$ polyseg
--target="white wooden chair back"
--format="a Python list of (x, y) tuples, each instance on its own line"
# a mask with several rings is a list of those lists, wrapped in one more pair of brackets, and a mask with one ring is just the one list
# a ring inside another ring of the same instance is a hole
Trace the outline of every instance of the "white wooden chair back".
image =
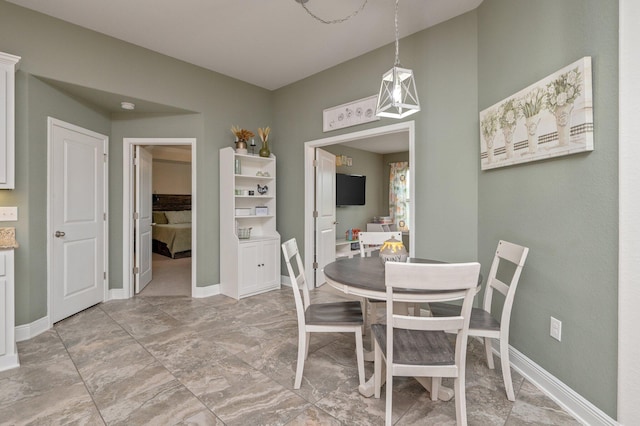
[[(305, 312), (310, 304), (310, 297), (305, 275), (304, 265), (298, 250), (296, 239), (292, 238), (281, 245), (294, 294), (295, 301), (298, 319), (298, 323), (304, 326), (305, 322)], [(295, 257), (295, 270), (291, 260)], [(302, 296), (299, 294), (302, 289)]]
[(360, 249), (360, 257), (370, 257), (372, 252), (379, 249), (379, 248), (384, 242), (392, 237), (399, 241), (402, 241), (402, 231), (395, 231), (391, 232), (360, 232), (358, 237)]
[[(483, 302), (483, 309), (487, 312), (491, 312), (493, 295), (494, 291), (498, 291), (505, 296), (505, 300), (500, 321), (501, 327), (509, 330), (511, 313), (517, 287), (524, 264), (528, 254), (529, 249), (525, 247), (505, 241), (500, 240), (497, 247), (487, 280)], [(512, 263), (516, 267), (508, 285), (501, 281), (497, 277), (498, 271), (502, 260)]]

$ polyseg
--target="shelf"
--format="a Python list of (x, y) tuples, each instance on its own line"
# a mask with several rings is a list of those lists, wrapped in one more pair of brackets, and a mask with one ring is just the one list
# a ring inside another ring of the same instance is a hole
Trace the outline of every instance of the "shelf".
[(266, 163), (271, 162), (275, 160), (275, 157), (271, 156), (272, 157), (262, 157), (257, 154), (244, 154), (234, 153), (235, 157), (238, 158), (243, 159), (243, 158), (247, 159), (260, 161)]
[(238, 174), (233, 175), (237, 178), (248, 179), (267, 180), (271, 180), (275, 178), (274, 176), (266, 176), (268, 177), (262, 176), (250, 175)]
[(235, 195), (235, 198), (238, 199), (273, 199), (274, 197), (275, 196), (265, 195), (252, 195), (254, 196), (248, 195)]
[(273, 215), (243, 215), (239, 216), (235, 216), (235, 219), (245, 219), (268, 218), (272, 218), (275, 216)]

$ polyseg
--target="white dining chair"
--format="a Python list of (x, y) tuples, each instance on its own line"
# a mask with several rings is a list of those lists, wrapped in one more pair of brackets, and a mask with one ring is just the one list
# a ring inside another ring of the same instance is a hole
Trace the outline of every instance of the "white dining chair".
[[(482, 308), (473, 308), (471, 313), (469, 335), (483, 338), (488, 367), (494, 369), (494, 364), (491, 339), (499, 339), (501, 364), (503, 377), (507, 398), (511, 401), (515, 401), (515, 396), (511, 376), (509, 353), (509, 331), (511, 314), (516, 290), (529, 248), (501, 240), (498, 244), (487, 280)], [(460, 307), (451, 304), (441, 303), (430, 303), (431, 316), (446, 316), (454, 314), (459, 311)], [(505, 296), (499, 322), (492, 313), (494, 291), (498, 291)], [(503, 269), (507, 271), (514, 270), (508, 285), (496, 277)], [(500, 263), (504, 261), (511, 264), (510, 268)]]
[[(311, 304), (309, 292), (305, 276), (303, 262), (299, 253), (295, 237), (281, 244), (293, 290), (296, 308), (298, 324), (298, 349), (296, 373), (294, 388), (300, 389), (305, 361), (308, 355), (310, 334), (314, 332), (336, 332), (340, 333), (351, 332), (355, 333), (356, 347), (356, 355), (359, 379), (359, 385), (363, 385), (365, 380), (364, 375), (364, 360), (362, 332), (363, 320), (361, 305), (359, 301), (351, 301)], [(296, 273), (292, 264), (293, 257), (296, 261), (295, 265)]]
[[(402, 241), (402, 231), (391, 231), (389, 232), (360, 232), (359, 237), (360, 257), (371, 257), (374, 252), (379, 250), (384, 242), (394, 237), (397, 241)], [(365, 322), (365, 330), (368, 330), (371, 323), (375, 322), (377, 318), (377, 306), (384, 306), (385, 301), (381, 301), (367, 298), (365, 302), (364, 318)], [(421, 312), (421, 308), (419, 304), (413, 304), (413, 312), (415, 316), (420, 316)]]
[[(386, 301), (387, 305), (386, 324), (372, 324), (372, 332), (375, 342), (374, 365), (374, 396), (379, 399), (384, 376), (386, 380), (386, 408), (385, 425), (392, 425), (393, 376), (432, 377), (431, 399), (436, 401), (442, 377), (454, 377), (454, 393), (457, 425), (466, 425), (465, 373), (467, 339), (470, 314), (480, 271), (480, 264), (476, 262), (447, 264), (386, 262), (385, 269)], [(411, 294), (415, 301), (424, 303), (436, 297), (442, 297), (446, 300), (452, 300), (451, 290), (457, 292), (457, 298), (463, 299), (461, 311), (455, 316), (443, 318), (410, 316), (406, 314), (395, 313), (392, 308), (394, 301), (406, 296), (406, 289), (416, 290)], [(455, 333), (455, 344), (448, 338), (448, 333)], [(386, 366), (386, 377), (382, 373), (382, 362), (384, 358)]]

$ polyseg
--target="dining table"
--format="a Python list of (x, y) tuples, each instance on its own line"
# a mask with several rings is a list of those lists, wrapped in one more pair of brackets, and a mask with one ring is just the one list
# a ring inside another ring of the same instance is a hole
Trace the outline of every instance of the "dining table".
[[(352, 257), (354, 258), (339, 259), (326, 265), (324, 271), (326, 282), (332, 287), (348, 295), (382, 301), (386, 300), (385, 269), (384, 264), (379, 257)], [(421, 291), (409, 289), (404, 290), (395, 288), (394, 293), (394, 301), (393, 312), (406, 315), (408, 311), (408, 304), (414, 302), (418, 294), (421, 301), (425, 301), (425, 296), (432, 294), (433, 300), (428, 300), (434, 302), (443, 302), (464, 299), (465, 291)], [(359, 386), (359, 392), (364, 396), (369, 397), (374, 395), (374, 380), (373, 376), (364, 384)], [(448, 401), (453, 397), (453, 390), (440, 385), (438, 396), (439, 400)], [(431, 379), (427, 377), (414, 377), (418, 382), (431, 393)], [(447, 263), (442, 261), (418, 258), (408, 258), (407, 263)], [(478, 291), (480, 290), (482, 279), (481, 273), (478, 280)], [(365, 354), (365, 360), (373, 360), (371, 354)]]

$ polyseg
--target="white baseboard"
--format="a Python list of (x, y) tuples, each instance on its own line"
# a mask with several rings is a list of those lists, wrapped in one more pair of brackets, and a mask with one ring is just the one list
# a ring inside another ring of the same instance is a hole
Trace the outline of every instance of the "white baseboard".
[(109, 299), (107, 300), (117, 300), (128, 299), (128, 298), (125, 294), (125, 293), (124, 289), (120, 288), (118, 289), (109, 289), (109, 291), (108, 295)]
[[(565, 384), (545, 370), (523, 354), (511, 346), (509, 346), (510, 356), (510, 361), (513, 368), (515, 370), (538, 388), (579, 421), (584, 424), (589, 425), (597, 425), (618, 426), (617, 421), (613, 419), (601, 410)], [(493, 340), (493, 351), (495, 355), (499, 357), (499, 348), (497, 340)]]
[(3, 371), (19, 367), (20, 365), (19, 361), (18, 354), (14, 354), (16, 355), (5, 355), (0, 357), (0, 372)]
[(202, 287), (195, 287), (192, 293), (192, 298), (204, 298), (214, 296), (220, 294), (220, 284), (211, 285)]
[(17, 342), (28, 340), (50, 329), (52, 325), (48, 316), (45, 316), (31, 323), (15, 327), (15, 338)]
[(287, 276), (281, 275), (281, 284), (286, 286), (288, 287), (292, 287), (291, 280), (289, 276)]

